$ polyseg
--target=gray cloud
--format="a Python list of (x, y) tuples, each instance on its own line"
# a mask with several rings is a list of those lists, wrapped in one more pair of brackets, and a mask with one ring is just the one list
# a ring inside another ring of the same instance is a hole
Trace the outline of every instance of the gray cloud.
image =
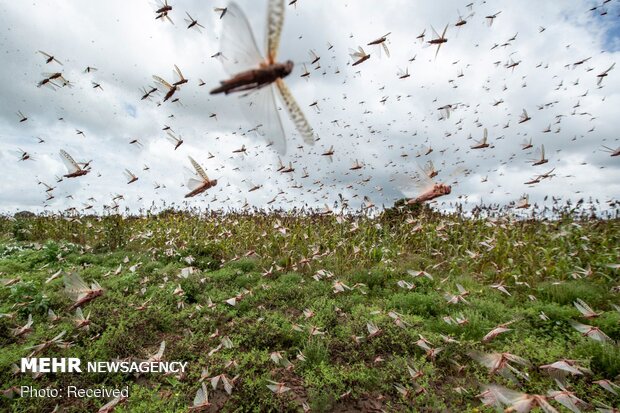
[[(0, 104), (0, 156), (9, 178), (0, 182), (0, 211), (79, 208), (93, 196), (99, 209), (117, 194), (125, 195), (121, 205), (134, 209), (157, 203), (184, 203), (183, 170), (190, 154), (221, 182), (204, 196), (188, 201), (188, 206), (239, 207), (245, 202), (263, 207), (281, 191), (273, 206), (332, 204), (340, 192), (357, 208), (365, 195), (378, 205), (388, 205), (403, 194), (391, 179), (396, 175), (413, 174), (430, 159), (441, 171), (438, 178), (458, 182), (445, 204), (456, 201), (508, 203), (527, 193), (534, 202), (550, 194), (572, 200), (592, 196), (607, 201), (620, 195), (618, 159), (602, 151), (600, 146), (619, 147), (616, 109), (620, 104), (620, 77), (614, 69), (598, 89), (596, 76), (617, 60), (618, 52), (608, 33), (618, 30), (616, 3), (606, 19), (586, 12), (594, 2), (475, 2), (468, 24), (455, 28), (458, 8), (464, 17), (470, 13), (461, 2), (362, 1), (336, 2), (299, 0), (296, 7), (288, 6), (279, 59), (296, 61), (296, 69), (286, 80), (320, 139), (311, 147), (303, 146), (284, 110), (280, 111), (288, 138), (289, 153), (281, 161), (294, 163), (295, 171), (290, 177), (276, 172), (278, 159), (262, 137), (246, 132), (256, 126), (245, 120), (237, 96), (209, 96), (209, 90), (227, 76), (217, 59), (209, 57), (219, 50), (220, 19), (203, 1), (172, 1), (174, 25), (156, 20), (149, 2), (72, 2), (40, 1), (36, 3), (3, 2), (0, 14), (3, 92)], [(153, 85), (152, 74), (170, 80), (176, 63), (190, 81), (177, 93), (181, 103), (141, 101), (140, 87)], [(55, 176), (65, 173), (57, 151), (63, 147), (78, 160), (92, 160), (92, 174), (56, 184)], [(248, 16), (259, 44), (263, 47), (266, 1), (238, 1)], [(56, 90), (35, 87), (43, 72), (62, 71), (75, 87)], [(435, 59), (435, 46), (426, 47), (415, 39), (424, 29), (432, 37), (431, 25), (440, 32), (449, 23), (446, 42)], [(536, 148), (544, 144), (550, 163), (535, 167), (526, 161), (536, 156), (533, 150), (521, 151), (520, 142), (531, 137)], [(347, 49), (362, 45), (372, 56), (367, 62), (352, 68)], [(390, 58), (365, 44), (389, 31)], [(176, 152), (164, 136), (163, 125), (169, 125), (186, 141)], [(184, 28), (185, 10), (207, 27), (200, 33)], [(470, 150), (473, 140), (480, 138), (487, 127), (493, 148)], [(556, 176), (533, 187), (522, 183), (553, 168)], [(439, 106), (460, 103), (449, 119), (439, 120)], [(46, 64), (37, 50), (52, 52), (64, 65)], [(37, 180), (56, 186), (54, 199), (46, 204), (44, 189)], [(322, 57), (317, 71), (308, 64), (310, 48)], [(136, 183), (127, 186), (123, 173), (126, 167), (140, 177)], [(34, 161), (19, 161), (18, 147), (33, 155)], [(333, 145), (336, 152), (333, 163), (320, 154)], [(487, 27), (484, 16), (501, 11), (492, 27)], [(517, 122), (524, 107), (533, 119), (523, 124)], [(366, 165), (361, 171), (348, 170), (356, 158)], [(398, 79), (398, 69), (408, 68), (411, 78)], [(248, 194), (249, 182), (264, 185), (260, 190)], [(15, 111), (22, 110), (30, 119), (20, 124)], [(522, 62), (513, 70), (503, 67), (511, 59)], [(448, 174), (460, 168), (471, 172), (451, 178)], [(311, 73), (308, 80), (301, 78), (304, 61)], [(247, 156), (231, 153), (246, 144)], [(82, 73), (86, 65), (98, 68), (94, 73)], [(140, 148), (128, 143), (135, 137), (144, 145)], [(590, 57), (588, 62), (573, 68), (572, 63)], [(416, 157), (430, 145), (434, 152)], [(103, 90), (93, 89), (91, 81), (102, 84)], [(317, 100), (320, 112), (308, 106)], [(199, 77), (208, 84), (199, 88)], [(551, 133), (542, 133), (551, 124)]]

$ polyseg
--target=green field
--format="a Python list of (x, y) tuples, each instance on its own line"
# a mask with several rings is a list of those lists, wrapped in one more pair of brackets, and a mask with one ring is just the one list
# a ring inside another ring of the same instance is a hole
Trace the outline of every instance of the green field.
[[(427, 210), (419, 214), (387, 213), (377, 217), (262, 213), (196, 214), (170, 212), (146, 217), (29, 217), (0, 219), (0, 381), (7, 397), (12, 386), (130, 386), (130, 397), (114, 411), (149, 412), (187, 411), (192, 404), (204, 369), (208, 378), (223, 374), (232, 381), (232, 393), (228, 395), (220, 382), (215, 390), (209, 385), (210, 411), (303, 411), (304, 406), (312, 411), (496, 411), (477, 398), (487, 384), (497, 384), (524, 393), (545, 395), (559, 387), (543, 365), (570, 358), (589, 371), (564, 379), (565, 387), (593, 407), (620, 406), (620, 388), (615, 395), (594, 382), (605, 379), (620, 383), (620, 320), (619, 303), (620, 222), (616, 220), (546, 220), (475, 219), (440, 215)], [(118, 358), (148, 359), (165, 340), (164, 360), (188, 361), (189, 371), (182, 376), (87, 373), (33, 375), (14, 373), (11, 367), (33, 351), (28, 348), (51, 339), (63, 331), (70, 348), (48, 347), (38, 357), (78, 357), (85, 361), (107, 361)], [(0, 411), (51, 411), (57, 405), (69, 412), (95, 411), (110, 399), (85, 398), (81, 399), (15, 398), (0, 397)], [(90, 313), (90, 330), (76, 328), (63, 276), (77, 272), (88, 284), (96, 280), (105, 292), (81, 307), (85, 316)], [(515, 380), (491, 373), (471, 355), (507, 352), (528, 360), (527, 366), (513, 363)], [(570, 320), (599, 327), (612, 341), (598, 342), (574, 330)], [(586, 320), (573, 304), (579, 298), (601, 315)], [(514, 321), (507, 331), (484, 343), (482, 338), (500, 324)], [(32, 332), (15, 337), (12, 329), (25, 325), (31, 313), (33, 319)], [(268, 388), (271, 379), (291, 389), (278, 395)], [(559, 411), (570, 411), (549, 397), (549, 402)], [(48, 308), (60, 318), (54, 322), (48, 321)], [(413, 380), (408, 366), (421, 373)], [(459, 296), (458, 283), (467, 291)]]

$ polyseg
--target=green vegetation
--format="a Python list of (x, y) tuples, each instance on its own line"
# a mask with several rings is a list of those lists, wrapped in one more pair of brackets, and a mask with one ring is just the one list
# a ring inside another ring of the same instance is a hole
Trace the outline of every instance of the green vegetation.
[[(234, 379), (232, 395), (208, 385), (212, 411), (301, 411), (304, 402), (314, 411), (496, 411), (484, 406), (477, 396), (485, 384), (494, 383), (523, 392), (542, 395), (559, 388), (541, 366), (563, 359), (574, 359), (592, 372), (566, 380), (571, 391), (586, 402), (619, 406), (620, 398), (592, 382), (602, 379), (616, 380), (620, 372), (620, 313), (612, 304), (620, 304), (619, 292), (620, 220), (513, 221), (506, 219), (465, 219), (458, 216), (441, 216), (425, 210), (398, 214), (394, 211), (379, 217), (277, 214), (195, 214), (170, 212), (146, 217), (63, 217), (41, 216), (0, 219), (0, 379), (3, 391), (13, 386), (60, 387), (72, 384), (84, 387), (130, 387), (130, 397), (115, 412), (187, 411), (193, 400), (204, 368), (210, 377), (221, 374)], [(165, 339), (164, 360), (189, 362), (189, 371), (183, 376), (112, 374), (47, 374), (35, 379), (29, 374), (14, 374), (11, 367), (32, 352), (27, 348), (53, 338), (65, 329), (70, 348), (49, 347), (42, 354), (47, 357), (78, 357), (85, 361), (107, 361), (117, 358), (149, 358)], [(57, 404), (69, 412), (95, 411), (110, 400), (103, 399), (0, 398), (0, 411), (51, 411)], [(63, 274), (76, 271), (87, 283), (99, 282), (105, 293), (81, 307), (91, 320), (89, 331), (75, 328), (71, 298), (64, 292)], [(519, 385), (495, 374), (467, 355), (473, 350), (485, 353), (508, 352), (527, 359), (532, 366), (519, 368), (530, 376)], [(602, 343), (582, 335), (571, 326), (570, 319), (598, 327), (615, 342)], [(582, 299), (602, 315), (586, 320), (572, 303)], [(510, 330), (483, 344), (482, 338), (498, 325), (512, 321)], [(30, 314), (33, 320), (32, 332), (16, 338), (12, 329), (25, 325)], [(276, 395), (268, 387), (269, 380), (283, 384), (292, 390)], [(442, 348), (433, 359), (420, 345), (420, 334), (431, 349)], [(457, 296), (462, 285), (466, 302), (449, 303), (446, 294)], [(414, 381), (409, 375), (407, 364), (423, 374)], [(274, 351), (293, 364), (272, 361)], [(445, 322), (446, 317), (467, 319), (465, 324)], [(369, 338), (368, 322), (381, 331)], [(52, 309), (60, 319), (51, 323), (47, 309)], [(227, 336), (233, 344), (215, 351)], [(397, 325), (391, 311), (398, 313), (403, 326)], [(554, 401), (550, 401), (560, 411), (569, 411)], [(395, 385), (410, 392), (404, 397)], [(236, 296), (235, 306), (225, 302)]]

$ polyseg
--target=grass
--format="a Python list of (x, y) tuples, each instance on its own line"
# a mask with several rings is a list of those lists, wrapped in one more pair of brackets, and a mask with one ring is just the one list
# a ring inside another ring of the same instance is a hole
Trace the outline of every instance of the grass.
[[(11, 315), (0, 318), (0, 380), (4, 390), (14, 386), (130, 386), (130, 399), (114, 411), (186, 411), (194, 398), (203, 368), (213, 375), (237, 376), (232, 394), (209, 388), (213, 411), (301, 411), (304, 401), (314, 411), (494, 411), (476, 397), (484, 383), (497, 383), (520, 391), (542, 394), (557, 387), (549, 376), (536, 367), (565, 358), (580, 360), (593, 374), (569, 380), (571, 388), (583, 400), (618, 406), (620, 398), (591, 383), (602, 378), (613, 380), (620, 374), (620, 354), (617, 344), (602, 344), (582, 336), (568, 324), (572, 319), (600, 327), (614, 342), (620, 340), (620, 314), (610, 304), (618, 304), (618, 271), (607, 265), (619, 262), (620, 226), (619, 220), (553, 220), (467, 219), (457, 216), (442, 216), (425, 211), (420, 214), (385, 214), (379, 217), (284, 214), (194, 214), (173, 212), (145, 217), (70, 217), (40, 216), (0, 220), (0, 276), (8, 285), (0, 286), (0, 313)], [(162, 339), (167, 343), (164, 359), (187, 361), (190, 369), (184, 376), (103, 374), (48, 374), (36, 379), (26, 374), (13, 374), (11, 366), (29, 353), (28, 347), (50, 339), (65, 329), (71, 349), (53, 347), (45, 351), (44, 357), (79, 357), (88, 362), (130, 357), (145, 358), (156, 352)], [(57, 270), (78, 272), (87, 283), (98, 281), (106, 292), (82, 308), (91, 314), (91, 331), (75, 330), (61, 276), (45, 283)], [(466, 355), (474, 349), (484, 352), (509, 352), (527, 359), (535, 366), (526, 370), (531, 378), (520, 387), (490, 373)], [(69, 412), (94, 411), (109, 401), (101, 399), (0, 399), (0, 411), (51, 411), (57, 404)], [(508, 332), (483, 345), (481, 338), (498, 324), (517, 319)], [(579, 297), (603, 315), (585, 321), (572, 303)], [(415, 343), (421, 335), (442, 350), (433, 361)], [(457, 294), (457, 282), (469, 291), (468, 303), (448, 304), (443, 294)], [(33, 332), (16, 339), (10, 329), (25, 324), (29, 314), (33, 314)], [(277, 396), (267, 388), (268, 380), (283, 382), (292, 390)], [(427, 391), (404, 399), (393, 384), (413, 390), (420, 386)], [(294, 364), (288, 369), (269, 359), (276, 350)], [(444, 316), (462, 316), (470, 321), (462, 326), (445, 323)], [(425, 374), (413, 384), (405, 365), (410, 364)], [(409, 327), (399, 328), (387, 313), (396, 310)], [(226, 335), (234, 345), (210, 354)], [(367, 323), (373, 321), (382, 331), (368, 339)], [(426, 270), (434, 280), (409, 275), (407, 270)], [(490, 286), (502, 282), (512, 295), (508, 296)], [(61, 317), (55, 324), (47, 320), (48, 308)], [(334, 281), (340, 281), (350, 288), (335, 294)], [(195, 273), (183, 278), (180, 270), (192, 265)], [(416, 285), (410, 290), (397, 286), (400, 279)], [(234, 307), (224, 301), (236, 296), (240, 298)], [(459, 343), (443, 343), (442, 336), (450, 336)], [(307, 320), (302, 310), (311, 309), (314, 315)], [(311, 327), (324, 334), (310, 336)]]

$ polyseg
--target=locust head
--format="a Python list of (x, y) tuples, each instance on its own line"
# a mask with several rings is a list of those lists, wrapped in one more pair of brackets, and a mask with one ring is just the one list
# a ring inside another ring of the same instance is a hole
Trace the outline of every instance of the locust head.
[(433, 191), (439, 196), (447, 195), (451, 193), (451, 186), (439, 183), (434, 185)]
[(288, 60), (282, 64), (281, 65), (278, 71), (281, 78), (283, 78), (287, 76), (293, 71), (294, 65), (293, 61), (289, 60)]

